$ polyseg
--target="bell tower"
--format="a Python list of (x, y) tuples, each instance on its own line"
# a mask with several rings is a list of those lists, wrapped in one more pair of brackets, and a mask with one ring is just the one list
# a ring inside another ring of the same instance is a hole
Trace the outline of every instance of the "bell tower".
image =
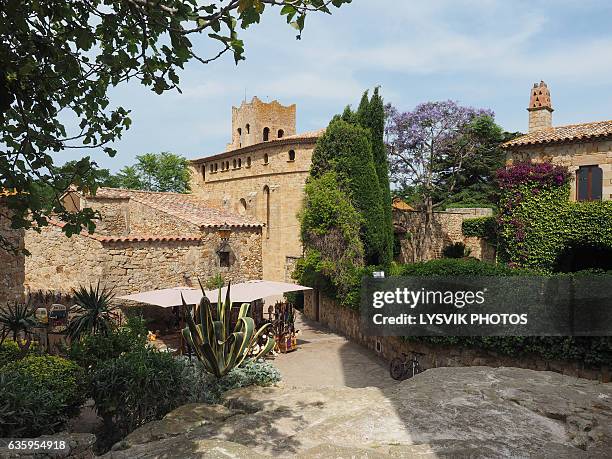
[(276, 100), (269, 103), (264, 102), (254, 96), (250, 103), (245, 101), (238, 107), (232, 107), (232, 141), (227, 146), (227, 151), (233, 150), (244, 147), (294, 134), (296, 133), (296, 105), (283, 106)]
[(536, 82), (531, 90), (529, 106), (527, 109), (529, 113), (529, 122), (528, 131), (529, 133), (552, 128), (552, 114), (553, 110), (550, 96), (550, 92), (545, 82), (541, 81), (538, 85)]

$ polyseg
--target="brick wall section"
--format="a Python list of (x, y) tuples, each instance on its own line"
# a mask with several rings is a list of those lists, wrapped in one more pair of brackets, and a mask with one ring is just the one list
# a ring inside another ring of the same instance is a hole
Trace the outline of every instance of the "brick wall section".
[[(508, 163), (521, 160), (542, 161), (548, 161), (568, 167), (574, 178), (576, 170), (581, 166), (598, 165), (603, 170), (603, 181), (602, 200), (612, 200), (612, 140), (605, 139), (583, 142), (569, 142), (558, 144), (515, 147), (508, 153)], [(576, 200), (576, 188), (574, 179), (570, 196), (571, 200)]]
[(59, 227), (49, 226), (39, 234), (31, 231), (26, 234), (26, 245), (32, 255), (26, 259), (26, 270), (25, 287), (31, 290), (51, 290), (67, 292), (81, 285), (95, 284), (100, 280), (103, 285), (114, 286), (116, 295), (122, 295), (160, 288), (190, 285), (197, 286), (198, 277), (204, 281), (220, 272), (225, 279), (237, 282), (262, 278), (261, 251), (261, 229), (242, 228), (234, 229), (228, 242), (232, 250), (232, 265), (228, 268), (220, 268), (216, 251), (220, 243), (217, 231), (212, 229), (204, 232), (200, 241), (157, 241), (101, 242), (83, 235), (76, 235), (69, 239), (64, 236)]
[[(265, 144), (238, 151), (226, 158), (211, 160), (204, 159), (192, 162), (192, 192), (213, 205), (235, 213), (244, 213), (267, 225), (263, 229), (263, 252), (264, 280), (290, 281), (290, 266), (294, 258), (302, 256), (302, 249), (299, 233), (299, 223), (297, 215), (302, 206), (305, 182), (308, 176), (316, 137), (305, 142), (294, 142), (289, 139), (285, 142)], [(230, 169), (222, 172), (219, 165), (216, 173), (210, 173), (210, 164), (230, 161)], [(241, 158), (242, 167), (233, 169), (233, 160)], [(295, 150), (295, 160), (289, 161), (289, 150)], [(266, 186), (269, 191), (269, 214), (267, 210)], [(249, 156), (251, 160), (251, 167), (246, 166)], [(264, 163), (264, 157), (267, 153), (268, 163)], [(206, 174), (202, 173), (202, 168), (206, 168)]]
[[(549, 361), (540, 356), (527, 356), (519, 358), (500, 355), (493, 352), (470, 348), (466, 348), (455, 346), (432, 346), (421, 343), (403, 341), (400, 337), (380, 337), (366, 336), (361, 332), (359, 312), (339, 306), (336, 302), (314, 291), (306, 291), (304, 299), (304, 313), (307, 318), (314, 320), (316, 316), (315, 307), (315, 295), (319, 296), (319, 322), (333, 331), (343, 335), (349, 339), (377, 352), (380, 358), (388, 361), (405, 353), (417, 352), (426, 354), (419, 360), (424, 368), (467, 366), (515, 367), (539, 370), (549, 370), (572, 376), (610, 382), (610, 370), (605, 368), (601, 369), (587, 368), (579, 362)], [(377, 342), (379, 347), (377, 351)]]
[[(20, 253), (14, 253), (10, 251), (6, 251), (0, 248), (0, 307), (8, 302), (23, 301), (23, 282), (25, 274), (25, 266), (24, 255)], [(18, 249), (23, 249), (23, 231), (17, 231), (10, 229), (10, 223), (8, 210), (0, 204), (0, 236), (4, 237), (10, 244)]]
[[(492, 209), (484, 208), (461, 208), (434, 213), (433, 236), (432, 248), (426, 259), (441, 258), (444, 247), (457, 242), (463, 242), (470, 251), (470, 256), (486, 261), (495, 261), (495, 250), (493, 246), (481, 238), (464, 236), (462, 230), (462, 222), (466, 219), (488, 216), (492, 216)], [(410, 234), (415, 234), (420, 225), (424, 224), (425, 216), (422, 212), (393, 210), (394, 226), (403, 228)], [(407, 263), (414, 262), (414, 240), (407, 234), (401, 240), (401, 249), (400, 262)]]

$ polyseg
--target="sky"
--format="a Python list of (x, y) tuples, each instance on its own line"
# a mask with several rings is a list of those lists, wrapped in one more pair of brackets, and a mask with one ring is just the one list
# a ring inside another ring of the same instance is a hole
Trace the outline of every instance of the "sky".
[[(589, 0), (524, 1), (520, 0), (355, 0), (350, 4), (333, 10), (333, 15), (309, 15), (301, 41), (295, 39), (296, 33), (274, 9), (267, 9), (262, 22), (242, 31), (241, 38), (245, 41), (246, 59), (236, 66), (231, 55), (207, 65), (192, 61), (180, 72), (182, 95), (175, 91), (159, 96), (134, 81), (113, 89), (110, 95), (112, 103), (131, 110), (132, 126), (114, 146), (119, 153), (112, 159), (101, 153), (90, 153), (100, 166), (115, 172), (124, 166), (133, 164), (137, 155), (152, 152), (170, 151), (192, 159), (222, 152), (231, 135), (231, 107), (256, 96), (265, 101), (277, 100), (283, 104), (297, 103), (297, 131), (301, 132), (325, 127), (331, 118), (348, 104), (357, 105), (363, 91), (379, 85), (384, 99), (403, 111), (411, 110), (420, 102), (452, 99), (464, 105), (493, 109), (498, 123), (508, 131), (527, 131), (529, 89), (542, 79), (548, 84), (554, 109), (553, 124), (558, 125), (612, 119), (612, 33), (610, 29), (612, 2)], [(210, 51), (209, 39), (205, 36), (193, 40), (200, 55)], [(78, 151), (63, 152), (56, 158), (60, 163), (81, 156)]]

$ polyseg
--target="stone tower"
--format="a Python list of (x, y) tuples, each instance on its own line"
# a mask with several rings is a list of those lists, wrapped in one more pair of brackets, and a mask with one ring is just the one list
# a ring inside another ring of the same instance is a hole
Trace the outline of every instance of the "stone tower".
[(251, 102), (243, 102), (240, 107), (232, 107), (232, 141), (226, 146), (228, 151), (283, 137), (296, 134), (296, 105), (283, 106), (279, 102), (275, 100), (269, 103), (263, 102), (254, 96)]
[(542, 130), (552, 128), (552, 114), (553, 110), (550, 96), (550, 92), (545, 82), (541, 81), (539, 84), (535, 83), (531, 91), (529, 106), (527, 109), (529, 112), (529, 121), (528, 132), (533, 132)]

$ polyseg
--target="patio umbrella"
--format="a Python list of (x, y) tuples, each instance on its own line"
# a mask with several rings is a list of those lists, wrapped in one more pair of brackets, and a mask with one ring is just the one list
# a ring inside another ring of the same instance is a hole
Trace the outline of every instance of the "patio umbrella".
[[(232, 303), (249, 303), (256, 300), (274, 296), (278, 296), (284, 293), (307, 290), (311, 290), (311, 288), (296, 284), (280, 282), (260, 280), (253, 280), (245, 282), (231, 285), (230, 294)], [(205, 292), (208, 299), (213, 303), (218, 302), (218, 289), (216, 290), (210, 290)], [(225, 298), (227, 286), (222, 289), (222, 298)]]
[(121, 299), (158, 306), (165, 308), (173, 307), (182, 305), (181, 294), (183, 295), (187, 304), (197, 304), (203, 296), (199, 288), (183, 287), (176, 287), (174, 288), (169, 288), (149, 291), (118, 297)]

